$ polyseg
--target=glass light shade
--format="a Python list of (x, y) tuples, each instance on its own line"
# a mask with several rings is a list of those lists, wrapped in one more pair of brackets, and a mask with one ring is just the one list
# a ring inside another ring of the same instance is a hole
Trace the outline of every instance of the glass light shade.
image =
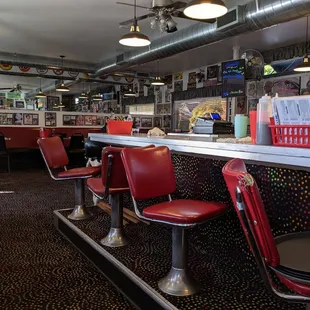
[(87, 99), (88, 97), (86, 93), (84, 92), (83, 91), (79, 97), (81, 99)]
[(223, 1), (219, 0), (192, 0), (194, 1), (190, 1), (184, 11), (183, 11), (186, 16), (193, 19), (209, 19), (216, 18), (222, 16), (226, 14), (228, 10)]
[(304, 57), (303, 60), (303, 62), (295, 68), (294, 67), (294, 71), (299, 72), (309, 72), (310, 70), (310, 66), (309, 59), (308, 57)]
[(136, 97), (136, 94), (131, 90), (127, 91), (124, 93), (125, 98), (126, 97)]
[(70, 89), (64, 85), (63, 81), (60, 86), (57, 86), (56, 91), (62, 92), (66, 92), (70, 91)]
[(158, 76), (151, 82), (151, 85), (158, 86), (160, 86), (165, 85), (165, 84), (162, 79)]
[(38, 98), (44, 98), (48, 96), (44, 93), (43, 93), (41, 89), (40, 90), (36, 95), (35, 97)]
[(96, 94), (98, 95), (94, 95), (92, 98), (92, 100), (96, 101), (100, 101), (103, 100), (101, 96), (99, 95), (101, 94)]
[(151, 44), (151, 42), (148, 37), (140, 32), (138, 26), (132, 25), (134, 26), (131, 26), (130, 32), (122, 36), (120, 40), (119, 39), (119, 43), (126, 46), (135, 47), (140, 47), (147, 46)]

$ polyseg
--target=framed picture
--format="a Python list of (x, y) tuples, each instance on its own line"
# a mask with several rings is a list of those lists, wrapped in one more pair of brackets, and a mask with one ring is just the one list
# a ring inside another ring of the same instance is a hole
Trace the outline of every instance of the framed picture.
[(133, 128), (140, 128), (141, 126), (141, 121), (140, 117), (133, 117)]
[(216, 79), (218, 77), (218, 73), (219, 69), (218, 65), (214, 65), (214, 66), (207, 67), (207, 79)]
[(171, 115), (166, 115), (164, 116), (163, 117), (163, 127), (166, 128), (170, 128), (171, 126)]
[(12, 120), (13, 114), (7, 113), (2, 113), (4, 114), (0, 114), (0, 125), (12, 125), (13, 123), (13, 118)]
[(22, 125), (23, 123), (23, 114), (21, 113), (13, 113), (13, 125)]
[(52, 110), (54, 106), (55, 107), (58, 107), (60, 104), (60, 98), (56, 96), (47, 96), (47, 106), (48, 110)]
[(56, 113), (54, 112), (46, 112), (45, 115), (45, 126), (48, 127), (55, 127), (56, 125)]
[(162, 117), (154, 117), (154, 127), (161, 128), (162, 126)]
[(15, 108), (18, 109), (24, 109), (26, 108), (25, 103), (25, 101), (23, 100), (15, 100)]
[(92, 116), (90, 115), (85, 115), (84, 118), (84, 125), (87, 126), (92, 126), (93, 125), (92, 120)]
[(70, 124), (71, 119), (70, 115), (63, 115), (63, 125), (70, 125), (71, 123)]
[(141, 127), (146, 128), (150, 128), (152, 127), (153, 119), (152, 117), (141, 117)]
[(24, 113), (23, 116), (23, 124), (26, 125), (38, 125), (39, 123), (39, 116), (38, 114)]

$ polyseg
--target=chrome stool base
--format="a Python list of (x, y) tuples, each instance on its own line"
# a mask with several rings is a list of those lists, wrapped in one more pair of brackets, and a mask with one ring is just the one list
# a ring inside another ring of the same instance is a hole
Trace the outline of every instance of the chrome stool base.
[(107, 236), (103, 238), (100, 242), (102, 245), (110, 247), (120, 247), (125, 246), (129, 243), (128, 239), (125, 234), (123, 228), (111, 228)]
[(191, 295), (199, 291), (199, 286), (197, 282), (193, 279), (190, 273), (187, 269), (179, 269), (172, 267), (167, 276), (162, 279), (158, 282), (158, 286), (161, 291), (170, 295), (177, 296), (186, 296)]
[(74, 220), (83, 220), (88, 218), (92, 215), (87, 209), (85, 206), (75, 206), (75, 207), (71, 214), (69, 215), (68, 216), (69, 219)]

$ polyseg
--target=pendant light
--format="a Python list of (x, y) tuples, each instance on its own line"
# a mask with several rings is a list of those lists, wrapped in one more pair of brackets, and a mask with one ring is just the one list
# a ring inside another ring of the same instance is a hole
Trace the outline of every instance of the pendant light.
[(309, 72), (310, 70), (310, 64), (308, 56), (308, 17), (307, 15), (307, 20), (306, 37), (306, 54), (303, 59), (302, 63), (295, 68), (294, 67), (294, 71), (299, 72)]
[(41, 85), (41, 76), (40, 79), (40, 88), (38, 93), (37, 93), (35, 97), (38, 98), (44, 98), (48, 96), (46, 94), (42, 92)]
[(85, 91), (85, 82), (83, 82), (83, 91), (80, 95), (79, 98), (82, 99), (87, 99), (88, 97)]
[(102, 99), (101, 95), (99, 94), (97, 94), (93, 96), (92, 99), (94, 101), (101, 101)]
[(151, 83), (151, 85), (156, 86), (162, 86), (166, 84), (164, 82), (159, 75), (159, 62), (157, 59), (157, 76), (155, 78)]
[(125, 91), (124, 96), (127, 97), (136, 97), (136, 95), (132, 90), (130, 87), (128, 91)]
[(120, 40), (119, 39), (119, 43), (126, 46), (135, 47), (140, 47), (147, 46), (151, 44), (151, 42), (147, 36), (141, 33), (139, 27), (137, 23), (136, 12), (136, 0), (134, 0), (134, 22), (130, 29), (130, 32), (122, 36)]
[(228, 10), (226, 6), (222, 0), (191, 0), (186, 7), (183, 12), (187, 17), (194, 19), (208, 19), (217, 18), (226, 14)]
[[(57, 86), (56, 91), (61, 92), (67, 92), (71, 90), (69, 88), (65, 86), (63, 78), (63, 72), (62, 73), (62, 82), (60, 86)], [(63, 69), (64, 59), (65, 56), (62, 55), (60, 56), (62, 60), (62, 71), (64, 71)]]

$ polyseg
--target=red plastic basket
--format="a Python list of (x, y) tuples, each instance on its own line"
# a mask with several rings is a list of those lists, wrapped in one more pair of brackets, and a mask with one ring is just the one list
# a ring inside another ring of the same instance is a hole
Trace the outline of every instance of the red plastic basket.
[(273, 145), (277, 146), (294, 147), (306, 148), (310, 148), (310, 125), (276, 125), (272, 124), (268, 126), (271, 128)]
[(131, 134), (133, 123), (132, 121), (126, 121), (112, 120), (108, 120), (107, 123), (107, 133), (110, 134), (118, 134), (131, 135)]

